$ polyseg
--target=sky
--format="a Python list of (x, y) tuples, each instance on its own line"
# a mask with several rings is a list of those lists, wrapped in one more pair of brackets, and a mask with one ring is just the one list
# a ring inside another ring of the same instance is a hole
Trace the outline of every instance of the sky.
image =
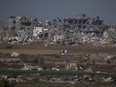
[(61, 18), (70, 17), (74, 17), (82, 14), (86, 14), (87, 16), (92, 17), (99, 16), (107, 22), (110, 23), (116, 24), (116, 0), (0, 0), (0, 20), (4, 20), (8, 19), (9, 16), (24, 16), (22, 15), (33, 17), (37, 17), (39, 21), (46, 20), (50, 20), (58, 17)]

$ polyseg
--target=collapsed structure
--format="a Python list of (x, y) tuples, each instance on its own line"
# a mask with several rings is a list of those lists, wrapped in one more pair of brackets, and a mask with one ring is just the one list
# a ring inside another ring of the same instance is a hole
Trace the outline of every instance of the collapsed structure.
[(37, 18), (32, 18), (25, 16), (10, 16), (8, 21), (8, 25), (3, 28), (0, 28), (1, 37), (0, 35), (1, 42), (16, 43), (33, 42), (43, 42), (47, 44), (60, 44), (58, 43), (65, 44), (115, 44), (116, 42), (116, 25), (109, 25), (104, 23), (104, 20), (100, 19), (100, 17), (99, 16), (92, 18), (86, 16), (86, 14), (81, 14), (83, 15), (72, 18), (65, 18), (62, 20), (59, 18), (55, 19), (51, 21), (48, 20), (41, 22), (38, 21)]

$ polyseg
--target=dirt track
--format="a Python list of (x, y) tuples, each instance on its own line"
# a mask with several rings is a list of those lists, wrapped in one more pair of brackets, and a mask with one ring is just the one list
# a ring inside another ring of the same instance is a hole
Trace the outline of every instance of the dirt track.
[(7, 54), (7, 53), (11, 54), (12, 52), (16, 52), (20, 54), (58, 54), (60, 52), (57, 50), (47, 50), (43, 49), (45, 50), (35, 49), (0, 49), (0, 53), (4, 53)]
[(86, 45), (71, 46), (54, 45), (53, 46), (49, 45), (51, 46), (45, 46), (38, 44), (33, 44), (29, 45), (11, 45), (12, 48), (9, 49), (5, 48), (5, 45), (1, 46), (3, 45), (0, 45), (0, 53), (9, 53), (11, 54), (13, 52), (18, 52), (20, 54), (59, 54), (61, 49), (66, 49), (70, 52), (69, 53), (75, 54), (86, 53), (103, 53), (112, 54), (116, 55), (116, 47), (101, 47), (103, 46), (99, 47), (101, 46)]

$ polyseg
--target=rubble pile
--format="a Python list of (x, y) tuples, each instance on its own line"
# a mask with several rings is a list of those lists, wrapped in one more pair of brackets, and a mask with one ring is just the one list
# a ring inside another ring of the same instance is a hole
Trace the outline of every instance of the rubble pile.
[(8, 25), (0, 27), (0, 42), (6, 42), (12, 44), (17, 43), (21, 43), (26, 44), (24, 43), (38, 42), (42, 42), (46, 44), (71, 44), (69, 45), (76, 44), (95, 44), (93, 45), (102, 44), (115, 44), (116, 42), (116, 25), (110, 24), (106, 24), (105, 25), (104, 20), (100, 19), (100, 17), (99, 16), (91, 18), (92, 17), (87, 17), (86, 14), (82, 14), (81, 16), (72, 18), (64, 18), (63, 20), (59, 18), (54, 19), (50, 21), (51, 20), (48, 20), (40, 22), (36, 19), (38, 18), (31, 18), (27, 16), (10, 16), (8, 20)]
[(115, 82), (113, 78), (112, 77), (108, 77), (104, 78), (105, 77), (100, 77), (100, 80), (96, 79), (99, 77), (88, 75), (89, 74), (79, 75), (80, 76), (76, 75), (70, 76), (72, 75), (66, 76), (54, 76), (48, 77), (42, 76), (42, 77), (38, 75), (36, 75), (36, 77), (29, 76), (31, 77), (28, 76), (15, 74), (7, 75), (3, 74), (5, 75), (2, 75), (1, 74), (0, 79), (4, 79), (10, 81), (10, 82), (14, 82), (21, 83), (19, 82), (25, 83), (27, 80), (29, 82), (30, 80), (30, 82), (35, 80), (35, 82), (44, 83), (53, 83), (51, 84), (55, 83), (59, 84), (63, 83), (68, 84), (73, 84), (71, 85), (76, 84), (80, 84), (78, 83), (85, 84), (97, 84), (97, 82), (102, 83), (108, 83)]
[(84, 61), (90, 64), (109, 64), (114, 60), (115, 62), (116, 56), (114, 55), (109, 55), (106, 53), (100, 53), (96, 54), (95, 53), (91, 54), (86, 54), (80, 57), (82, 58), (79, 58), (84, 60), (82, 61), (86, 60)]

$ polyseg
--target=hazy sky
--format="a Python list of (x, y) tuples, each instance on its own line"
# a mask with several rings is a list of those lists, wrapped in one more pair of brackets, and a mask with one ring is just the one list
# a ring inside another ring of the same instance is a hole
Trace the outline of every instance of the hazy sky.
[(6, 19), (10, 16), (20, 16), (25, 15), (33, 17), (37, 17), (39, 21), (40, 20), (51, 19), (58, 17), (62, 18), (67, 17), (76, 17), (74, 16), (82, 14), (84, 13), (88, 15), (93, 17), (98, 15), (99, 16), (107, 22), (111, 23), (115, 23), (116, 25), (116, 0), (0, 0), (0, 20), (2, 19)]

